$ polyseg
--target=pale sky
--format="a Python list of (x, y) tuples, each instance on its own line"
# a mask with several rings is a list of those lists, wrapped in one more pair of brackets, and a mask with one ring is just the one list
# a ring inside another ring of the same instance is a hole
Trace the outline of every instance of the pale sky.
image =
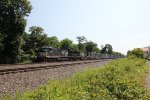
[(28, 22), (26, 30), (27, 29), (32, 26), (41, 26), (49, 36), (57, 36), (59, 40), (66, 38), (72, 39), (76, 44), (77, 42), (76, 37), (79, 36), (84, 36), (89, 40), (96, 42), (99, 46), (100, 47), (105, 44), (110, 44), (112, 45), (114, 50), (122, 53), (126, 54), (127, 50), (130, 50), (134, 48), (141, 47), (149, 46), (150, 44), (150, 0), (30, 0), (32, 4), (33, 8), (32, 12), (28, 18)]

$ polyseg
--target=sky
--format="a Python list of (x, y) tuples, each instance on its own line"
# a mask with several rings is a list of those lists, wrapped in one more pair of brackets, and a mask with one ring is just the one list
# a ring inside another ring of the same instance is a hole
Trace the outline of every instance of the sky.
[(98, 44), (98, 45), (100, 49), (101, 45), (110, 44), (113, 46), (113, 50), (116, 51), (126, 54), (127, 50), (131, 50), (134, 48), (141, 48), (146, 46), (150, 46), (150, 0), (30, 0), (31, 3), (33, 7), (33, 9), (31, 13), (27, 19), (27, 25), (26, 30), (27, 30), (32, 26), (39, 26), (43, 28), (45, 32), (49, 37), (52, 36), (57, 36), (59, 40), (61, 40), (65, 38), (68, 38), (74, 41), (74, 43), (78, 43), (76, 37), (79, 36), (85, 36), (90, 42), (90, 40)]

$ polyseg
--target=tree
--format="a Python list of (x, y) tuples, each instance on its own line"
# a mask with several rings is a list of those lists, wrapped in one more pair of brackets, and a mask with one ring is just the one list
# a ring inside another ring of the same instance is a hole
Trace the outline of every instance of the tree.
[(131, 54), (131, 51), (129, 49), (127, 52), (127, 53), (128, 58)]
[(136, 48), (131, 51), (128, 51), (127, 54), (128, 58), (130, 56), (134, 56), (139, 58), (143, 58), (144, 52), (141, 48)]
[(113, 55), (117, 57), (125, 57), (123, 53), (122, 55), (122, 53), (113, 51), (112, 54)]
[(0, 32), (0, 53), (1, 53), (3, 45), (2, 42), (3, 38), (4, 38), (2, 34)]
[(21, 62), (31, 62), (35, 60), (36, 58), (36, 56), (38, 52), (41, 47), (46, 46), (49, 44), (49, 40), (48, 39), (47, 34), (44, 33), (44, 29), (41, 27), (35, 26), (33, 26), (29, 28), (29, 30), (30, 34), (25, 32), (24, 33), (22, 37), (22, 42), (23, 40), (22, 45), (22, 49), (21, 58)]
[(101, 46), (102, 48), (101, 53), (104, 54), (112, 54), (113, 50), (112, 46), (109, 44), (105, 44), (105, 46)]
[(85, 43), (85, 48), (87, 52), (90, 52), (99, 51), (99, 50), (96, 43), (95, 43), (91, 41)]
[(21, 47), (23, 51), (27, 51), (29, 48), (29, 44), (28, 44), (30, 40), (30, 35), (26, 32), (24, 32), (22, 38), (22, 46)]
[(60, 48), (64, 50), (75, 51), (79, 51), (77, 45), (73, 43), (73, 41), (67, 38), (66, 38), (61, 41), (60, 42)]
[(49, 37), (48, 40), (49, 44), (47, 45), (51, 45), (50, 46), (55, 48), (59, 48), (59, 41), (57, 37), (55, 36), (51, 36), (53, 37)]
[(44, 33), (44, 29), (41, 27), (35, 26), (33, 26), (29, 28), (29, 32), (31, 33), (30, 36), (30, 38), (28, 42), (30, 46), (30, 50), (31, 48), (36, 54), (37, 52), (41, 47), (46, 46), (50, 43), (49, 42), (48, 39), (47, 34)]
[(0, 33), (0, 58), (2, 55), (3, 46), (2, 42), (4, 37), (3, 34)]
[(64, 38), (61, 42), (60, 40), (60, 48), (64, 50), (69, 50), (70, 49), (71, 50), (73, 45), (73, 41), (67, 38), (65, 40)]
[(75, 51), (79, 51), (78, 45), (74, 44), (72, 44), (72, 50)]
[(102, 45), (101, 48), (102, 48), (101, 51), (102, 54), (107, 54), (106, 48), (107, 47)]
[(107, 54), (112, 54), (113, 50), (112, 46), (110, 44), (106, 44), (105, 46), (107, 51)]
[(31, 11), (32, 7), (29, 1), (27, 0), (0, 0), (0, 33), (2, 34), (3, 38), (1, 42), (1, 43), (3, 46), (1, 50), (0, 57), (4, 59), (0, 59), (0, 63), (16, 63), (18, 62), (20, 58), (20, 55), (21, 39), (25, 29), (26, 24), (26, 20), (25, 17), (29, 15)]
[(86, 41), (86, 37), (82, 36), (78, 36), (77, 39), (79, 43), (79, 44), (85, 42)]
[(78, 46), (79, 50), (80, 51), (84, 52), (85, 50), (85, 45), (82, 43), (86, 42), (86, 38), (83, 36), (78, 36), (77, 38), (78, 42)]

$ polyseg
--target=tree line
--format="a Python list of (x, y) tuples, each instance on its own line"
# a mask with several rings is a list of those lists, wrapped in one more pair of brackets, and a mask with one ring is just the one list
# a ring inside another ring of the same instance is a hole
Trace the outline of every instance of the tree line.
[(27, 0), (1, 0), (0, 3), (0, 62), (1, 64), (14, 63), (31, 62), (35, 60), (36, 58), (36, 56), (40, 48), (44, 46), (50, 46), (54, 48), (58, 48), (67, 50), (71, 50), (81, 52), (99, 52), (103, 54), (111, 54), (120, 55), (122, 54), (118, 52), (114, 52), (112, 46), (109, 44), (104, 45), (101, 49), (99, 49), (97, 43), (93, 42), (94, 41), (89, 41), (83, 36), (77, 36), (78, 44), (72, 43), (74, 42), (70, 39), (66, 38), (62, 40), (59, 40), (56, 36), (48, 37), (49, 36), (45, 33), (43, 28), (38, 26), (33, 26), (29, 28), (29, 33), (24, 31), (26, 30), (25, 29), (27, 22), (26, 16), (27, 18), (31, 12), (32, 8), (32, 7), (31, 3)]

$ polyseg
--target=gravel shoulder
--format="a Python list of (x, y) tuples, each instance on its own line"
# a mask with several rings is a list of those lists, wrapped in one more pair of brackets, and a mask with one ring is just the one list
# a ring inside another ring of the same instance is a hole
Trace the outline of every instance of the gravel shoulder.
[(75, 73), (79, 71), (82, 71), (88, 68), (100, 67), (101, 66), (109, 62), (110, 61), (103, 61), (99, 62), (93, 63), (79, 65), (69, 66), (65, 67), (61, 66), (58, 68), (42, 70), (39, 70), (31, 72), (27, 72), (12, 74), (0, 75), (0, 95), (2, 95), (8, 93), (14, 94), (17, 90), (18, 93), (18, 91), (22, 93), (26, 91), (35, 89), (40, 86), (45, 84), (51, 79), (57, 79), (68, 78)]

